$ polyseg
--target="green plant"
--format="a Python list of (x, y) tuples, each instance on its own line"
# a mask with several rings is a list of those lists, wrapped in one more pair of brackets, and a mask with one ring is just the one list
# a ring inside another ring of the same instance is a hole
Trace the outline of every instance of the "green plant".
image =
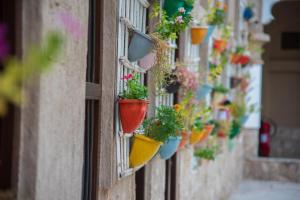
[(204, 122), (202, 118), (201, 117), (197, 117), (194, 121), (193, 128), (193, 130), (198, 131), (202, 131), (204, 127)]
[(218, 93), (225, 94), (229, 92), (229, 89), (225, 87), (221, 84), (215, 84), (213, 88), (213, 92)]
[(227, 7), (224, 3), (223, 5), (219, 2), (217, 2), (217, 5), (211, 8), (208, 13), (206, 17), (207, 19), (207, 23), (210, 25), (219, 25), (224, 24), (224, 22), (226, 15), (226, 11)]
[(161, 39), (166, 40), (174, 40), (178, 37), (176, 36), (187, 27), (192, 18), (190, 14), (185, 14), (185, 9), (183, 8), (179, 8), (179, 9), (173, 16), (169, 17), (167, 15), (165, 11), (161, 9), (159, 4), (156, 2), (153, 7), (153, 10), (150, 16), (152, 19), (155, 18), (159, 21), (158, 22), (155, 27), (155, 32), (159, 35)]
[(179, 112), (176, 112), (172, 107), (163, 105), (159, 107), (158, 106), (156, 116), (152, 118), (148, 119), (146, 119), (143, 123), (143, 127), (145, 131), (145, 135), (157, 141), (165, 142), (170, 136), (176, 136), (179, 134), (183, 127), (182, 122), (182, 118)]
[(138, 74), (128, 74), (128, 75), (123, 77), (123, 78), (121, 79), (126, 80), (126, 88), (120, 96), (120, 98), (125, 99), (138, 99), (142, 100), (147, 99), (148, 95), (147, 89), (140, 81), (140, 75)]
[(210, 160), (214, 160), (218, 151), (219, 147), (218, 145), (215, 145), (211, 147), (201, 148), (203, 149), (199, 149), (193, 154), (197, 157), (204, 159)]
[(232, 120), (230, 129), (229, 138), (232, 139), (237, 136), (240, 132), (241, 127), (241, 123), (240, 120), (233, 119), (235, 120)]
[(194, 4), (195, 0), (185, 0), (185, 4), (187, 5), (191, 5), (190, 6)]

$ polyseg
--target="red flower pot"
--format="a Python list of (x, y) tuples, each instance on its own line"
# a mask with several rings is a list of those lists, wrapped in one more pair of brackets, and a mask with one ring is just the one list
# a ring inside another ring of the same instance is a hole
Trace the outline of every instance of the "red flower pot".
[(249, 63), (250, 61), (250, 57), (245, 55), (242, 55), (239, 60), (240, 64), (245, 65)]
[(119, 112), (122, 128), (124, 133), (131, 133), (135, 131), (140, 125), (143, 121), (145, 117), (148, 107), (149, 101), (145, 100), (129, 99), (120, 99), (119, 102)]
[(221, 53), (225, 50), (227, 46), (227, 41), (225, 40), (217, 39), (215, 40), (214, 41), (213, 47), (217, 52)]

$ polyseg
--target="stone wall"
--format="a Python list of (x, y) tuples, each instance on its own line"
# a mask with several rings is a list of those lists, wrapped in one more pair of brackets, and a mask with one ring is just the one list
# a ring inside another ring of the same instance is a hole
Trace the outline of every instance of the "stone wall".
[(193, 149), (191, 148), (184, 150), (179, 153), (180, 161), (180, 176), (179, 189), (180, 187), (179, 195), (180, 193), (179, 199), (182, 200), (188, 199), (189, 200), (225, 200), (238, 185), (243, 175), (243, 167), (244, 149), (243, 138), (244, 138), (243, 133), (240, 136), (233, 140), (232, 146), (231, 148), (227, 140), (222, 141), (222, 153), (218, 155), (215, 161), (209, 161), (199, 164), (193, 155)]

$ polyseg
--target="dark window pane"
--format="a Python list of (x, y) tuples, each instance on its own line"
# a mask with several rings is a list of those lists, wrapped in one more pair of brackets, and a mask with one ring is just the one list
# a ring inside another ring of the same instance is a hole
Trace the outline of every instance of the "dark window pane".
[(300, 33), (298, 32), (283, 32), (281, 35), (281, 49), (286, 50), (299, 50), (300, 48)]

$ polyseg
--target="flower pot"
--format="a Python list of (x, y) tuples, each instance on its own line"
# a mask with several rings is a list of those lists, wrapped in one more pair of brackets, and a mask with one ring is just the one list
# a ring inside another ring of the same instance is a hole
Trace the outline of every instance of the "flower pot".
[(144, 69), (147, 70), (148, 70), (154, 66), (156, 59), (156, 53), (154, 52), (152, 52), (148, 54), (140, 60), (139, 61), (139, 66)]
[(206, 27), (192, 27), (191, 30), (191, 43), (195, 45), (200, 44), (201, 44), (206, 36), (207, 32), (208, 32), (208, 28)]
[(120, 117), (123, 133), (131, 133), (137, 129), (140, 125), (144, 119), (148, 108), (149, 101), (145, 100), (129, 99), (120, 99), (119, 102), (119, 111)]
[(212, 35), (215, 29), (215, 26), (214, 25), (210, 25), (209, 27), (208, 25), (208, 30), (204, 41), (207, 43)]
[(185, 132), (182, 132), (181, 136), (182, 136), (178, 149), (184, 149), (186, 144), (187, 144), (188, 140), (189, 133), (187, 131), (183, 131)]
[(166, 77), (166, 82), (164, 87), (167, 93), (175, 93), (179, 90), (180, 86), (180, 84), (178, 80), (178, 77), (174, 74), (169, 75), (171, 76)]
[(163, 7), (166, 12), (167, 16), (171, 17), (172, 16), (177, 12), (180, 7), (184, 7), (185, 3), (184, 0), (165, 0), (164, 3), (164, 7)]
[(220, 130), (220, 132), (219, 130), (217, 134), (219, 138), (226, 138), (226, 133), (224, 131)]
[(154, 43), (151, 38), (147, 35), (139, 31), (135, 30), (134, 29), (130, 42), (128, 52), (128, 59), (131, 63), (132, 62), (136, 61), (142, 58), (152, 51), (152, 50), (154, 47)]
[(134, 139), (132, 147), (130, 153), (129, 162), (130, 160), (130, 167), (134, 168), (135, 167), (143, 165), (153, 158), (154, 155), (158, 152), (159, 148), (162, 144), (161, 142), (157, 141), (143, 135), (140, 135), (138, 134), (134, 136)]
[(250, 57), (246, 55), (241, 55), (240, 60), (239, 58), (239, 63), (242, 65), (247, 65), (250, 61)]
[(249, 119), (249, 115), (246, 115), (242, 117), (240, 121), (240, 122), (243, 126), (247, 121)]
[(231, 58), (231, 63), (234, 64), (239, 64), (240, 63), (241, 55), (239, 54), (233, 54)]
[(206, 126), (205, 124), (204, 130), (204, 134), (202, 138), (201, 138), (199, 142), (201, 142), (205, 140), (212, 132), (214, 128), (214, 125), (207, 124)]
[(203, 85), (199, 88), (197, 90), (196, 95), (196, 99), (199, 100), (203, 99), (204, 98), (209, 94), (212, 92), (212, 86), (208, 85), (209, 84), (205, 84)]
[(165, 143), (161, 146), (159, 152), (161, 160), (162, 159), (166, 160), (170, 158), (177, 150), (181, 139), (181, 136), (173, 137), (175, 136), (170, 136)]
[(214, 40), (213, 48), (218, 52), (221, 53), (226, 49), (227, 45), (227, 41), (225, 40), (219, 39), (215, 39), (217, 40)]
[(204, 129), (200, 131), (198, 131), (192, 130), (192, 132), (190, 136), (190, 144), (193, 145), (199, 142), (205, 135), (205, 131)]
[(247, 21), (248, 21), (252, 18), (254, 14), (252, 8), (248, 6), (248, 7), (245, 8), (243, 14), (243, 18)]

